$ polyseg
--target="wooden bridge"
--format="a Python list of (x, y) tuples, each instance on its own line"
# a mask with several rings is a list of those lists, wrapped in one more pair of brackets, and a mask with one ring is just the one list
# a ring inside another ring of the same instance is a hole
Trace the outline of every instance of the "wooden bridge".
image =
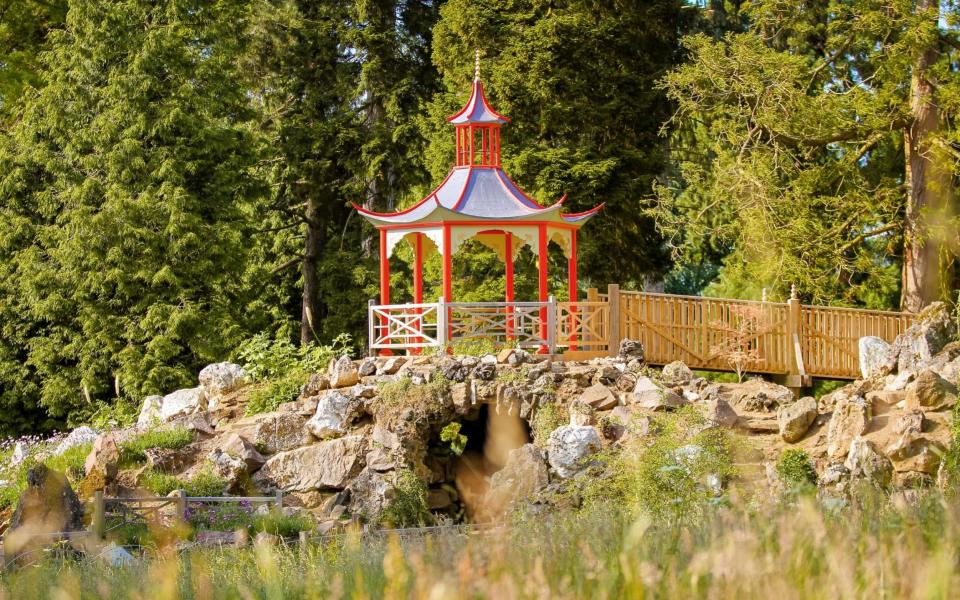
[(616, 354), (622, 338), (642, 342), (647, 363), (660, 366), (679, 359), (695, 370), (735, 371), (734, 358), (738, 358), (747, 372), (784, 376), (790, 387), (809, 386), (812, 378), (851, 379), (859, 378), (858, 341), (862, 336), (876, 336), (891, 342), (911, 324), (914, 315), (903, 313), (804, 305), (795, 299), (782, 303), (696, 297), (621, 290), (618, 285), (610, 285), (604, 294), (590, 288), (585, 302), (515, 302), (404, 304), (369, 307), (369, 336), (371, 353), (402, 351), (414, 352), (472, 344), (513, 345), (574, 360)]

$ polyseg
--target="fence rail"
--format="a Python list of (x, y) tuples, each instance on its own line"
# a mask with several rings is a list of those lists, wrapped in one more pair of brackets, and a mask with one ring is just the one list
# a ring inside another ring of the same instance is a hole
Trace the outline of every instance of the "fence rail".
[(610, 285), (604, 294), (590, 288), (585, 301), (557, 302), (551, 297), (548, 302), (439, 303), (377, 306), (371, 301), (369, 312), (371, 353), (386, 351), (420, 352), (427, 348), (447, 348), (474, 341), (521, 347), (575, 360), (617, 353), (620, 340), (626, 338), (641, 341), (647, 362), (658, 366), (680, 359), (693, 368), (712, 370), (735, 370), (730, 358), (738, 354), (749, 372), (784, 375), (792, 388), (807, 385), (812, 377), (851, 379), (859, 377), (858, 342), (862, 336), (876, 336), (891, 342), (912, 323), (912, 315), (903, 313), (802, 305), (795, 298), (783, 303), (711, 298), (620, 290), (618, 285)]

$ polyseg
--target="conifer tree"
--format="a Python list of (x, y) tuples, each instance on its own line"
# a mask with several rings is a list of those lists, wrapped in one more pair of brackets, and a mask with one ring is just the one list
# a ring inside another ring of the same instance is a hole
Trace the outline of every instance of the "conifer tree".
[(65, 30), (51, 33), (51, 49), (44, 59), (46, 86), (31, 96), (0, 151), (0, 187), (5, 201), (0, 209), (0, 314), (9, 347), (0, 353), (0, 388), (27, 399), (34, 385), (42, 405), (54, 418), (82, 419), (97, 400), (169, 391), (195, 382), (198, 367), (223, 358), (245, 330), (244, 298), (240, 283), (245, 267), (250, 200), (256, 188), (250, 176), (254, 147), (245, 126), (249, 103), (235, 69), (244, 13), (242, 2), (186, 0), (76, 0), (71, 3)]

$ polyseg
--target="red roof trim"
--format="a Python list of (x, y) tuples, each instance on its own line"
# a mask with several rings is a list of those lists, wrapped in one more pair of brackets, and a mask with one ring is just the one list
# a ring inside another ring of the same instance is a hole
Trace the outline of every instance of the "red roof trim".
[(529, 221), (523, 220), (500, 220), (498, 221), (434, 221), (419, 223), (405, 223), (385, 225), (376, 225), (377, 230), (392, 230), (415, 229), (423, 227), (434, 227), (441, 226), (445, 227), (470, 226), (488, 226), (495, 227), (500, 226), (505, 227), (521, 225), (522, 226), (546, 226), (548, 229), (553, 228), (569, 230), (578, 229), (577, 225), (570, 223), (560, 223), (549, 221), (545, 221), (533, 220)]
[(581, 217), (597, 213), (605, 206), (605, 202), (589, 210), (578, 213), (570, 213), (561, 215), (564, 217), (568, 217), (572, 218)]
[(476, 106), (477, 101), (481, 101), (486, 109), (496, 117), (510, 123), (509, 118), (499, 113), (491, 107), (486, 97), (482, 82), (474, 80), (471, 96), (465, 106), (457, 113), (447, 118), (447, 121), (450, 122), (474, 110)]
[(459, 212), (459, 210), (466, 197), (466, 193), (469, 188), (471, 184), (471, 179), (473, 175), (473, 166), (468, 166), (468, 173), (465, 179), (464, 185), (457, 200), (454, 205), (450, 210), (454, 212)]
[(532, 198), (517, 185), (506, 173), (503, 169), (497, 169), (497, 173), (502, 183), (507, 184), (502, 181), (505, 176), (510, 185), (506, 187), (512, 186), (515, 189), (528, 201), (534, 205), (533, 207), (542, 209), (545, 208), (549, 208), (542, 205), (534, 199)]

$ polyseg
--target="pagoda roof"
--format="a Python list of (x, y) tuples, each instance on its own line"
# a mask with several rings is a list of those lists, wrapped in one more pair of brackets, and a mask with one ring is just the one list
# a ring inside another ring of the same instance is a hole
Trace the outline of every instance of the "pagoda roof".
[(478, 77), (473, 80), (472, 93), (467, 103), (461, 111), (446, 120), (456, 125), (470, 124), (474, 123), (479, 124), (502, 124), (510, 121), (508, 118), (496, 112), (489, 104), (485, 95), (482, 83)]
[(356, 204), (352, 204), (359, 213), (376, 226), (405, 225), (454, 221), (518, 221), (550, 222), (572, 225), (578, 228), (601, 209), (601, 205), (583, 213), (561, 214), (561, 209), (565, 196), (551, 206), (541, 206), (516, 186), (501, 168), (490, 166), (463, 166), (453, 168), (442, 183), (431, 193), (415, 205), (405, 210), (393, 213), (380, 213), (367, 210)]

